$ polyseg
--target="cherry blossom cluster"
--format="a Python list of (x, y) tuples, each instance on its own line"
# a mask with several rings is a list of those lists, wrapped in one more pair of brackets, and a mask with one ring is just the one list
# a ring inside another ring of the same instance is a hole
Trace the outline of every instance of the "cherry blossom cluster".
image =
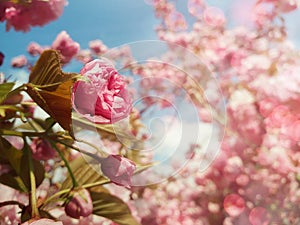
[(8, 1), (0, 1), (0, 22), (6, 21), (6, 30), (8, 31), (13, 28), (18, 31), (28, 32), (32, 26), (42, 26), (60, 17), (67, 2), (66, 0), (49, 0), (45, 1), (41, 0), (34, 0), (26, 1), (28, 0), (12, 1)]
[[(207, 155), (196, 154), (189, 162), (188, 166), (177, 175), (154, 188), (142, 188), (137, 191), (139, 197), (136, 201), (136, 207), (141, 217), (142, 224), (243, 224), (255, 225), (262, 224), (298, 224), (300, 209), (299, 174), (300, 163), (299, 146), (300, 134), (299, 121), (300, 84), (299, 75), (299, 52), (288, 39), (281, 13), (286, 13), (296, 9), (299, 4), (295, 1), (257, 1), (253, 6), (249, 26), (226, 28), (226, 19), (221, 9), (209, 6), (206, 2), (199, 0), (190, 0), (188, 5), (189, 13), (196, 18), (189, 31), (182, 25), (186, 23), (177, 11), (174, 3), (162, 0), (151, 1), (156, 11), (156, 15), (163, 21), (157, 30), (159, 38), (170, 43), (171, 53), (176, 54), (176, 44), (191, 50), (216, 74), (226, 101), (227, 127), (219, 155), (209, 168), (203, 172), (199, 172), (197, 166)], [(195, 77), (191, 62), (186, 58), (186, 68)], [(199, 85), (205, 88), (206, 81), (198, 75)], [(158, 68), (147, 67), (155, 73)], [(175, 72), (173, 80), (180, 78)], [(199, 68), (198, 73), (203, 73)], [(167, 74), (167, 70), (162, 70)], [(172, 18), (173, 22), (168, 21)]]
[[(249, 10), (243, 15), (246, 19), (246, 25), (230, 27), (224, 12), (219, 8), (211, 6), (203, 0), (189, 0), (187, 6), (190, 15), (195, 21), (190, 25), (181, 12), (177, 11), (175, 2), (164, 0), (147, 1), (153, 6), (156, 15), (162, 22), (156, 29), (159, 39), (168, 43), (169, 51), (160, 58), (150, 60), (143, 65), (135, 64), (128, 47), (124, 47), (118, 50), (111, 50), (100, 40), (91, 41), (88, 49), (81, 49), (78, 43), (72, 40), (66, 32), (61, 32), (50, 47), (43, 47), (36, 43), (31, 43), (28, 47), (29, 54), (33, 56), (39, 55), (47, 48), (52, 48), (60, 52), (63, 64), (67, 63), (74, 59), (86, 64), (80, 73), (92, 83), (81, 80), (76, 83), (72, 101), (76, 111), (90, 121), (101, 123), (110, 123), (114, 120), (123, 119), (131, 111), (129, 94), (125, 89), (125, 79), (121, 78), (117, 72), (97, 58), (106, 54), (111, 60), (121, 60), (122, 65), (141, 78), (151, 77), (155, 79), (143, 79), (139, 92), (143, 95), (152, 92), (168, 100), (159, 102), (160, 108), (167, 108), (183, 87), (190, 97), (186, 100), (195, 105), (202, 122), (226, 127), (219, 154), (205, 171), (199, 171), (199, 165), (204, 161), (211, 161), (210, 154), (203, 154), (202, 143), (197, 143), (193, 146), (188, 146), (194, 153), (187, 156), (187, 165), (179, 173), (162, 183), (143, 187), (133, 187), (129, 190), (119, 189), (120, 186), (130, 187), (130, 178), (134, 171), (135, 166), (132, 162), (117, 155), (122, 148), (122, 143), (102, 136), (106, 146), (114, 153), (103, 159), (101, 170), (116, 186), (109, 186), (110, 190), (127, 202), (133, 214), (142, 225), (225, 225), (298, 224), (300, 212), (300, 108), (300, 82), (299, 51), (288, 38), (283, 15), (297, 9), (300, 3), (296, 0), (286, 1), (260, 0), (254, 1)], [(92, 208), (89, 193), (84, 189), (72, 193), (64, 208), (54, 212), (59, 220), (67, 224), (116, 224), (91, 215)], [(30, 145), (34, 159), (45, 161), (45, 167), (51, 176), (51, 183), (58, 185), (60, 180), (54, 175), (62, 171), (53, 167), (57, 154), (48, 143), (37, 137)], [(224, 112), (215, 107), (223, 101), (215, 93), (214, 87), (209, 77), (214, 75), (218, 81), (226, 104)], [(18, 221), (15, 216), (16, 208), (12, 206), (0, 209), (6, 224)], [(143, 112), (133, 112), (132, 134), (139, 137), (140, 116)], [(39, 187), (39, 198), (44, 198), (45, 192), (55, 191), (57, 187), (46, 182)], [(16, 67), (29, 66), (25, 56), (14, 59), (12, 65)], [(91, 112), (87, 94), (94, 95), (96, 111)], [(11, 199), (23, 199), (26, 206), (27, 199), (13, 190)], [(142, 99), (147, 107), (157, 103), (151, 97)], [(164, 84), (165, 80), (176, 84), (174, 89), (168, 90), (170, 86)], [(114, 97), (119, 100), (117, 110), (112, 109)], [(199, 58), (198, 62), (190, 58), (187, 51)], [(210, 103), (202, 100), (203, 95), (209, 96)], [(78, 154), (70, 154), (70, 160), (75, 160)], [(14, 104), (21, 101), (17, 99), (5, 104)], [(9, 168), (1, 165), (1, 172)], [(180, 58), (180, 71), (176, 66)], [(158, 60), (169, 63), (157, 63)], [(102, 69), (94, 74), (98, 67)], [(9, 140), (15, 144), (19, 141)], [(38, 224), (36, 220), (30, 224)], [(174, 161), (174, 171), (177, 165)], [(39, 223), (46, 224), (46, 220)]]
[[(72, 39), (66, 31), (61, 31), (53, 42), (51, 46), (42, 46), (39, 44), (35, 42), (31, 42), (27, 47), (27, 51), (29, 55), (33, 57), (38, 56), (44, 51), (48, 49), (52, 49), (58, 51), (60, 54), (61, 58), (61, 62), (63, 65), (68, 63), (76, 56), (80, 49), (80, 45), (76, 42), (72, 40)], [(20, 55), (15, 57), (11, 60), (11, 66), (15, 68), (21, 68), (26, 67), (31, 70), (32, 66), (33, 66), (27, 56), (23, 55)]]

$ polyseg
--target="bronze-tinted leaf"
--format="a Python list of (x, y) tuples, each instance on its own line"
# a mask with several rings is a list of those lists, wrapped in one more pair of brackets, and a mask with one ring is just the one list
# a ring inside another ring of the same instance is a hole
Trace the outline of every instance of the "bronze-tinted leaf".
[(62, 72), (60, 65), (59, 56), (57, 52), (53, 50), (48, 50), (43, 52), (33, 69), (30, 75), (29, 80), (29, 84), (27, 84), (27, 91), (31, 98), (54, 119), (66, 130), (67, 130), (71, 133), (72, 132), (71, 125), (71, 114), (72, 110), (71, 99), (71, 89), (73, 84), (78, 76), (78, 74), (72, 73), (66, 73)]
[(67, 73), (62, 72), (61, 67), (59, 54), (54, 50), (47, 50), (43, 52), (33, 68), (31, 73), (30, 74), (29, 79), (29, 83), (39, 86), (48, 91), (55, 90), (55, 85), (53, 84), (59, 84), (72, 78), (72, 77), (77, 74)]

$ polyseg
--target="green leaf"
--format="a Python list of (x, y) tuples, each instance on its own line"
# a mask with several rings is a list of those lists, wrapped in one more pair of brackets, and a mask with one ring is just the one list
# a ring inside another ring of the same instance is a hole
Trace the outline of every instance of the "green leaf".
[(93, 214), (107, 218), (121, 225), (140, 225), (132, 215), (130, 210), (126, 203), (117, 197), (106, 192), (94, 192), (92, 191), (90, 192), (93, 203)]
[[(22, 167), (19, 175), (27, 188), (30, 189), (30, 184), (29, 171), (28, 156), (25, 154), (22, 155), (21, 162)], [(37, 187), (41, 184), (44, 179), (45, 175), (45, 170), (42, 164), (38, 161), (34, 159), (32, 159), (33, 163), (34, 173)]]
[(10, 164), (13, 169), (19, 174), (21, 169), (21, 160), (23, 153), (22, 151), (17, 149), (13, 146), (12, 147), (11, 143), (2, 137), (0, 137), (0, 158), (7, 160)]
[(10, 171), (10, 172), (3, 174), (0, 177), (0, 183), (1, 183), (8, 186), (13, 188), (22, 192), (28, 192), (28, 190), (21, 178), (14, 172), (16, 171)]
[[(4, 176), (0, 182), (7, 185), (19, 190), (25, 191), (30, 190), (29, 169), (28, 161), (28, 157), (23, 150), (19, 150), (10, 144), (7, 140), (0, 136), (0, 159), (8, 162), (12, 168), (14, 173), (10, 175), (13, 177), (10, 180), (4, 173)], [(33, 159), (34, 173), (36, 180), (36, 185), (37, 187), (41, 184), (44, 179), (45, 171), (43, 165), (38, 161)]]
[(22, 211), (21, 218), (21, 223), (25, 223), (27, 221), (31, 219), (31, 213), (30, 213), (28, 208), (24, 208), (26, 209)]
[(15, 84), (16, 83), (11, 82), (9, 83), (4, 83), (0, 84), (0, 104), (4, 101), (7, 95), (12, 89)]
[[(104, 182), (109, 180), (103, 176), (97, 171), (95, 169), (92, 165), (96, 163), (99, 164), (99, 163), (92, 160), (90, 160), (89, 162), (87, 158), (79, 157), (71, 162), (70, 165), (72, 171), (79, 185), (81, 186), (85, 184), (90, 184), (98, 182)], [(72, 180), (70, 176), (68, 175), (66, 179), (63, 183), (61, 189), (67, 189), (72, 187)]]
[(27, 84), (27, 92), (33, 100), (66, 130), (72, 133), (71, 122), (71, 113), (72, 109), (71, 100), (71, 89), (75, 81), (80, 75), (73, 73), (66, 73), (62, 72), (60, 64), (60, 60), (59, 56), (57, 52), (53, 50), (45, 50), (42, 54), (33, 69), (30, 75), (29, 80), (29, 84)]

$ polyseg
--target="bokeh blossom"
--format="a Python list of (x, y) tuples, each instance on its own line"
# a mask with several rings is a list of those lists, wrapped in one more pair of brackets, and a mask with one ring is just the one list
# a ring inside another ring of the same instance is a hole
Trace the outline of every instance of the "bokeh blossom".
[(52, 147), (49, 142), (41, 138), (34, 138), (32, 142), (30, 146), (30, 147), (32, 151), (33, 158), (34, 158), (37, 160), (48, 160), (53, 158), (56, 156), (56, 152)]
[(58, 51), (61, 55), (61, 62), (64, 64), (68, 63), (78, 52), (80, 48), (80, 46), (77, 42), (73, 41), (69, 35), (66, 31), (61, 31), (53, 42), (51, 48)]
[(0, 1), (0, 22), (6, 21), (6, 29), (7, 31), (13, 28), (17, 31), (21, 31), (25, 32), (29, 31), (31, 26), (42, 26), (52, 21), (57, 19), (63, 12), (63, 10), (68, 1), (64, 0), (49, 0), (47, 1), (34, 0), (30, 1), (25, 1), (14, 3), (11, 1)]
[(22, 55), (16, 57), (14, 57), (11, 62), (11, 66), (17, 68), (21, 68), (27, 65), (27, 60), (26, 56)]

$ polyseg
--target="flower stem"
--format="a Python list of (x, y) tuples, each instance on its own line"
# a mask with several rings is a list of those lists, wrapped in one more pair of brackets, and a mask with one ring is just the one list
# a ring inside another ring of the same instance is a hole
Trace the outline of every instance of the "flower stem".
[(34, 168), (32, 159), (32, 155), (31, 151), (27, 146), (25, 139), (24, 138), (24, 142), (26, 146), (25, 148), (25, 152), (28, 158), (29, 169), (30, 187), (31, 187), (30, 192), (30, 202), (32, 210), (32, 218), (35, 218), (39, 216), (39, 212), (37, 207), (36, 190), (36, 182), (34, 172)]
[(53, 148), (54, 148), (59, 155), (62, 160), (63, 160), (68, 171), (72, 181), (73, 187), (73, 188), (78, 186), (78, 184), (75, 177), (69, 164), (69, 163), (60, 150), (56, 145), (55, 142), (54, 142), (50, 139), (48, 139), (48, 140)]
[[(65, 189), (58, 192), (48, 198), (43, 204), (43, 206), (45, 206), (50, 202), (56, 198), (71, 191), (73, 189), (71, 188), (67, 188), (69, 189)], [(93, 183), (81, 185), (83, 186), (80, 187), (85, 188), (91, 188), (97, 186), (107, 184), (112, 182), (108, 180), (104, 180), (106, 181), (101, 181)]]
[(43, 132), (22, 132), (13, 130), (1, 129), (0, 130), (0, 135), (7, 136), (12, 136), (25, 137), (23, 138), (28, 137), (39, 137), (44, 136), (45, 133)]
[[(62, 144), (66, 146), (67, 147), (74, 149), (76, 151), (86, 155), (94, 159), (98, 160), (101, 159), (99, 160), (103, 159), (97, 155), (93, 153), (88, 152), (82, 149), (80, 149), (77, 147), (64, 142), (65, 141), (62, 141), (58, 139), (57, 142)], [(104, 152), (100, 151), (97, 149), (96, 150), (103, 155), (105, 154)], [(102, 157), (106, 157), (108, 156), (104, 156)]]

